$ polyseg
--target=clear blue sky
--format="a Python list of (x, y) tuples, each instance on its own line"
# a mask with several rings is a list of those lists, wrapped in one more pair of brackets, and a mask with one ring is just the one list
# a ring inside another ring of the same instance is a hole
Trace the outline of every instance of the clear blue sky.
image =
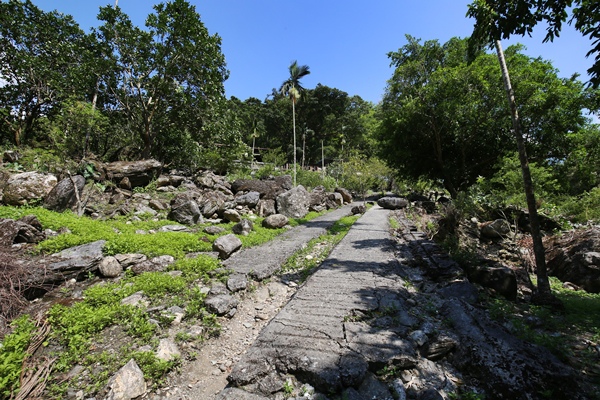
[[(387, 80), (392, 76), (387, 53), (396, 50), (406, 43), (405, 33), (424, 40), (437, 39), (442, 43), (455, 36), (465, 37), (471, 34), (473, 21), (465, 17), (469, 0), (344, 0), (311, 0), (299, 1), (277, 0), (190, 0), (211, 34), (217, 33), (222, 39), (222, 48), (231, 77), (225, 82), (226, 95), (241, 98), (256, 97), (262, 100), (287, 78), (289, 64), (295, 60), (310, 67), (311, 74), (302, 80), (304, 87), (312, 88), (319, 83), (345, 91), (376, 103), (382, 98)], [(560, 76), (569, 77), (574, 73), (580, 73), (584, 82), (588, 79), (586, 71), (593, 61), (584, 57), (592, 43), (569, 26), (564, 26), (562, 35), (554, 43), (542, 44), (545, 32), (541, 26), (535, 30), (533, 39), (517, 37), (510, 43), (520, 42), (526, 45), (528, 55), (551, 60), (560, 71)], [(47, 11), (53, 10), (72, 15), (84, 31), (98, 24), (97, 17), (99, 5), (114, 5), (114, 0), (33, 0), (34, 4)], [(142, 27), (147, 16), (158, 1), (146, 0), (119, 0), (119, 5), (130, 17), (135, 25)]]

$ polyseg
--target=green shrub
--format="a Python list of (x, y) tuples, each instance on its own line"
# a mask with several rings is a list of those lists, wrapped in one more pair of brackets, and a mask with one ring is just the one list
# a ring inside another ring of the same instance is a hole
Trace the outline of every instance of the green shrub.
[(296, 177), (298, 185), (302, 185), (309, 191), (313, 189), (318, 186), (323, 186), (329, 191), (333, 191), (337, 185), (335, 180), (333, 177), (326, 175), (323, 178), (323, 173), (320, 171), (315, 171), (303, 170), (298, 168)]
[(585, 223), (590, 220), (596, 222), (600, 221), (600, 187), (596, 187), (580, 196), (566, 198), (564, 202), (559, 206), (567, 218), (573, 222), (580, 223)]

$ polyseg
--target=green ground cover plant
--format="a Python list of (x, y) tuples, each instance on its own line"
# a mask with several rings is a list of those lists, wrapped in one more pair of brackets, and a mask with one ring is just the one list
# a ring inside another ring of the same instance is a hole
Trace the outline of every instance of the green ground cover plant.
[(21, 372), (23, 361), (27, 355), (27, 350), (33, 334), (35, 330), (35, 325), (30, 319), (28, 315), (24, 315), (13, 321), (11, 325), (13, 329), (12, 333), (4, 337), (0, 347), (0, 398), (9, 398), (19, 389), (19, 379)]

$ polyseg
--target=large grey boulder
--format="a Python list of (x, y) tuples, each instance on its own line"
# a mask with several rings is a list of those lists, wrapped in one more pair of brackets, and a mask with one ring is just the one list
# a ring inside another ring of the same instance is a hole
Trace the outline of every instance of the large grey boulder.
[(194, 225), (203, 222), (202, 215), (199, 206), (193, 197), (185, 193), (181, 193), (171, 200), (171, 210), (168, 216), (169, 219), (188, 225)]
[(50, 256), (45, 260), (46, 265), (41, 267), (38, 263), (30, 268), (30, 283), (38, 285), (50, 285), (59, 284), (71, 279), (81, 279), (91, 272), (95, 272), (103, 258), (103, 249), (106, 241), (102, 240), (66, 249)]
[(236, 222), (236, 223), (241, 221), (241, 217), (239, 213), (234, 209), (228, 209), (223, 212), (223, 218), (228, 221), (231, 222)]
[(231, 184), (227, 181), (225, 177), (217, 175), (210, 171), (204, 171), (199, 175), (194, 178), (194, 181), (197, 186), (203, 189), (207, 189), (221, 192), (227, 195), (232, 195), (231, 188)]
[(566, 235), (556, 236), (546, 241), (548, 273), (559, 278), (562, 282), (571, 282), (592, 293), (600, 293), (600, 229), (596, 227), (575, 231)]
[(310, 193), (301, 185), (279, 195), (276, 200), (277, 212), (291, 218), (301, 218), (307, 215), (310, 202)]
[(312, 191), (310, 195), (310, 203), (309, 210), (318, 212), (322, 211), (326, 209), (327, 205), (328, 194), (323, 186), (316, 186)]
[(271, 199), (261, 199), (257, 205), (256, 210), (257, 214), (261, 217), (266, 217), (268, 216), (276, 213), (275, 200)]
[(229, 256), (242, 247), (242, 243), (240, 239), (236, 235), (232, 234), (228, 234), (220, 237), (216, 239), (213, 243), (213, 250), (218, 252), (221, 259), (225, 259), (229, 258)]
[(40, 201), (56, 186), (58, 180), (54, 175), (35, 172), (25, 172), (11, 176), (7, 181), (3, 191), (3, 202), (8, 205), (18, 206)]
[(353, 200), (352, 194), (347, 189), (343, 188), (336, 188), (335, 191), (336, 192), (341, 194), (343, 199), (344, 203), (351, 203)]
[(479, 284), (485, 287), (491, 288), (510, 300), (516, 300), (517, 296), (517, 281), (515, 273), (509, 268), (500, 264), (496, 264), (492, 265), (479, 265), (465, 268), (467, 276), (471, 282)]
[(83, 191), (85, 184), (85, 178), (80, 175), (75, 175), (75, 176), (63, 179), (48, 193), (44, 200), (44, 207), (53, 211), (61, 212), (67, 209), (73, 209), (77, 204), (77, 196), (75, 191), (75, 187), (81, 201), (83, 198)]
[(7, 246), (11, 246), (14, 242), (19, 230), (19, 225), (15, 220), (9, 219), (0, 219), (0, 246), (6, 247)]
[(377, 204), (381, 207), (387, 209), (393, 210), (405, 208), (407, 207), (409, 203), (407, 199), (403, 198), (395, 197), (383, 197), (377, 201)]
[(234, 181), (231, 188), (234, 193), (243, 192), (258, 192), (261, 199), (276, 199), (278, 195), (292, 189), (292, 178), (288, 175), (276, 177), (270, 180), (244, 180), (242, 179)]
[(241, 273), (237, 273), (229, 276), (227, 282), (227, 287), (231, 292), (235, 292), (246, 289), (248, 285), (248, 279), (246, 274)]
[(233, 200), (233, 196), (225, 194), (221, 191), (216, 190), (212, 190), (203, 193), (202, 200), (200, 200), (200, 207), (202, 215), (207, 218), (211, 218), (218, 213), (222, 213), (225, 209), (233, 208), (228, 204)]
[(342, 206), (344, 202), (341, 193), (335, 192), (333, 193), (328, 194), (327, 201), (327, 207), (330, 208), (336, 208)]
[(162, 163), (156, 160), (148, 159), (149, 160), (131, 161), (119, 161), (105, 164), (104, 168), (106, 172), (107, 177), (114, 182), (119, 183), (125, 178), (127, 178), (132, 188), (147, 186), (151, 181), (159, 176), (162, 169)]
[(0, 219), (0, 245), (5, 246), (10, 246), (15, 243), (38, 243), (46, 238), (46, 236), (43, 231), (41, 225), (35, 216), (29, 215), (22, 218), (16, 221), (11, 219)]
[(236, 197), (235, 201), (238, 205), (247, 206), (251, 208), (255, 208), (258, 203), (260, 199), (260, 193), (256, 191), (251, 191), (247, 193)]
[(217, 295), (208, 297), (205, 301), (205, 305), (209, 311), (214, 313), (220, 316), (224, 315), (230, 312), (234, 308), (238, 305), (238, 300), (233, 296), (226, 294)]

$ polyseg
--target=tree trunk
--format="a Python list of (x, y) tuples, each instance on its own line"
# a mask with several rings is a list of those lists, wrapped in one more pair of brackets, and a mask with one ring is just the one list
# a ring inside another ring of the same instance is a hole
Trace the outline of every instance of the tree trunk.
[(325, 177), (325, 173), (324, 156), (324, 141), (322, 138), (321, 142), (322, 164), (322, 179), (324, 182)]
[(293, 185), (295, 188), (296, 184), (296, 137), (295, 116), (295, 99), (293, 96), (292, 100), (293, 110)]
[(533, 185), (527, 157), (525, 145), (520, 126), (520, 122), (514, 94), (501, 44), (498, 39), (495, 43), (496, 49), (502, 72), (505, 87), (511, 111), (513, 130), (517, 142), (519, 158), (521, 165), (523, 179), (529, 214), (536, 267), (538, 291), (537, 296), (542, 302), (553, 297), (551, 292), (545, 260), (545, 251), (542, 240)]
[(92, 114), (90, 118), (86, 132), (85, 141), (83, 151), (83, 157), (85, 158), (87, 155), (91, 133), (93, 125), (94, 120), (97, 101), (99, 88), (99, 78), (97, 78), (96, 84), (92, 101)]

